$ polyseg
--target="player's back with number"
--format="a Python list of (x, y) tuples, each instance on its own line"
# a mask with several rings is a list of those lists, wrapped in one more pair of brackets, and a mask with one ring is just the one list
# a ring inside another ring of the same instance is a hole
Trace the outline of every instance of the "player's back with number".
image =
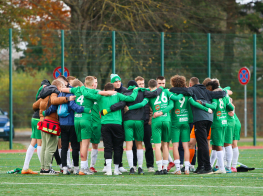
[[(75, 98), (77, 104), (84, 107), (85, 108), (87, 108), (92, 109), (94, 104), (94, 100), (90, 99), (89, 99), (85, 96), (83, 95), (83, 91), (85, 91), (87, 90), (85, 86), (80, 86), (82, 87), (77, 87), (72, 89), (71, 92), (76, 96), (76, 100)], [(87, 117), (91, 118), (91, 115), (89, 114), (83, 113), (81, 114), (75, 113), (75, 116), (76, 118)], [(94, 95), (97, 91), (94, 89), (87, 89), (91, 92), (89, 93), (94, 93)]]
[(184, 96), (178, 101), (174, 102), (174, 107), (171, 112), (171, 118), (173, 123), (179, 124), (183, 124), (187, 123), (188, 125), (189, 119), (189, 104), (188, 99), (189, 101), (190, 96)]
[[(164, 109), (168, 106), (169, 102), (168, 94), (166, 90), (163, 90), (161, 94), (155, 98), (150, 98), (149, 102), (151, 107), (153, 111), (153, 113), (160, 111)], [(170, 116), (170, 112), (166, 112), (168, 113), (165, 113), (161, 116), (157, 118), (153, 118), (152, 121), (169, 121), (169, 122), (171, 121)]]
[(227, 126), (227, 119), (226, 106), (229, 101), (228, 102), (227, 97), (223, 97), (225, 98), (215, 99), (213, 99), (212, 102), (212, 104), (215, 104), (217, 106), (215, 110), (214, 108), (214, 117), (212, 126), (211, 126), (212, 128), (223, 127)]

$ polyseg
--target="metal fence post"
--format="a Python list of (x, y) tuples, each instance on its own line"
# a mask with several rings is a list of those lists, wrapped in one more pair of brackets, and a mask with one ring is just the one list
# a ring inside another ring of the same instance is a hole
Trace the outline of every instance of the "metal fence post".
[(208, 70), (207, 74), (208, 78), (211, 78), (211, 36), (209, 32), (207, 35), (207, 72)]
[(112, 73), (115, 74), (115, 56), (116, 58), (115, 53), (115, 49), (116, 51), (115, 46), (115, 31), (112, 31)]
[(61, 30), (61, 75), (65, 76), (64, 75), (64, 30)]
[(164, 76), (164, 32), (161, 32), (161, 76)]
[(257, 64), (256, 59), (256, 47), (257, 37), (255, 33), (253, 36), (253, 145), (256, 146), (256, 137), (257, 121), (257, 113), (256, 106), (257, 106), (256, 102), (256, 98), (257, 94), (256, 95), (257, 87), (257, 72), (256, 68)]
[(13, 100), (12, 83), (12, 29), (9, 29), (9, 116), (10, 124), (9, 141), (9, 148), (12, 149), (13, 147), (12, 142), (13, 144)]

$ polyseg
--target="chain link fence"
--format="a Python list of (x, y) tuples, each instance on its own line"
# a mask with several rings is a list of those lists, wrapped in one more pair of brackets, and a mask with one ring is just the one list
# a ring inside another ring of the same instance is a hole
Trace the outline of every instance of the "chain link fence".
[[(248, 136), (253, 136), (253, 35), (245, 34), (247, 35), (211, 34), (211, 36), (205, 34), (171, 33), (164, 33), (164, 49), (162, 52), (161, 41), (161, 33), (145, 32), (115, 32), (113, 37), (113, 32), (77, 31), (71, 31), (65, 30), (63, 39), (61, 39), (61, 30), (13, 30), (13, 95), (13, 111), (14, 119), (13, 123), (15, 128), (26, 128), (30, 127), (30, 119), (33, 113), (32, 108), (32, 104), (36, 99), (35, 95), (43, 79), (53, 80), (53, 72), (55, 68), (62, 65), (62, 59), (64, 59), (64, 66), (69, 69), (70, 75), (74, 76), (83, 81), (87, 75), (92, 75), (98, 77), (98, 88), (103, 89), (105, 83), (110, 82), (110, 75), (114, 68), (122, 79), (123, 86), (127, 86), (128, 81), (138, 76), (143, 76), (147, 87), (148, 80), (156, 77), (162, 75), (162, 63), (166, 82), (166, 87), (170, 89), (169, 78), (175, 74), (184, 75), (188, 80), (194, 76), (199, 78), (201, 83), (210, 74), (211, 78), (218, 78), (222, 87), (230, 86), (234, 93), (232, 96), (236, 107), (236, 112), (243, 126), (244, 120), (244, 86), (239, 84), (237, 76), (240, 68), (245, 66), (249, 68), (251, 72), (251, 80), (247, 86), (248, 92)], [(1, 94), (0, 99), (0, 108), (4, 111), (9, 111), (9, 82), (8, 33), (8, 29), (0, 29), (0, 90)], [(261, 35), (257, 35), (257, 127), (258, 135), (263, 135), (262, 128), (263, 125), (260, 120), (263, 102), (262, 98), (263, 74), (262, 68), (263, 58), (262, 52), (263, 46), (263, 39)], [(162, 62), (161, 54), (164, 54), (164, 62)], [(209, 61), (211, 64), (211, 68), (209, 68)], [(242, 136), (244, 131), (242, 126)], [(212, 54), (210, 59), (209, 52)]]

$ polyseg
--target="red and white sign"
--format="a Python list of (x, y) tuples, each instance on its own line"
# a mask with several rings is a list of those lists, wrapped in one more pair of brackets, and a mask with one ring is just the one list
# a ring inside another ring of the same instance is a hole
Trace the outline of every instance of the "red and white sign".
[[(62, 75), (62, 71), (60, 66), (54, 69), (56, 70), (53, 71), (53, 75), (54, 79), (58, 79), (57, 78)], [(66, 77), (70, 76), (69, 70), (65, 67), (64, 68), (64, 76)]]
[(240, 83), (240, 84), (245, 85), (249, 82), (250, 78), (250, 72), (248, 68), (246, 67), (244, 67), (240, 69), (238, 73), (238, 79)]

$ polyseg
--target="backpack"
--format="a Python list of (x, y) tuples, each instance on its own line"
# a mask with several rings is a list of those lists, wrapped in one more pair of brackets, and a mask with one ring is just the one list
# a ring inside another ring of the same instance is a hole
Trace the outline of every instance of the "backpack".
[(69, 115), (68, 108), (68, 104), (66, 103), (64, 104), (62, 104), (58, 106), (57, 113), (59, 117), (67, 117)]

